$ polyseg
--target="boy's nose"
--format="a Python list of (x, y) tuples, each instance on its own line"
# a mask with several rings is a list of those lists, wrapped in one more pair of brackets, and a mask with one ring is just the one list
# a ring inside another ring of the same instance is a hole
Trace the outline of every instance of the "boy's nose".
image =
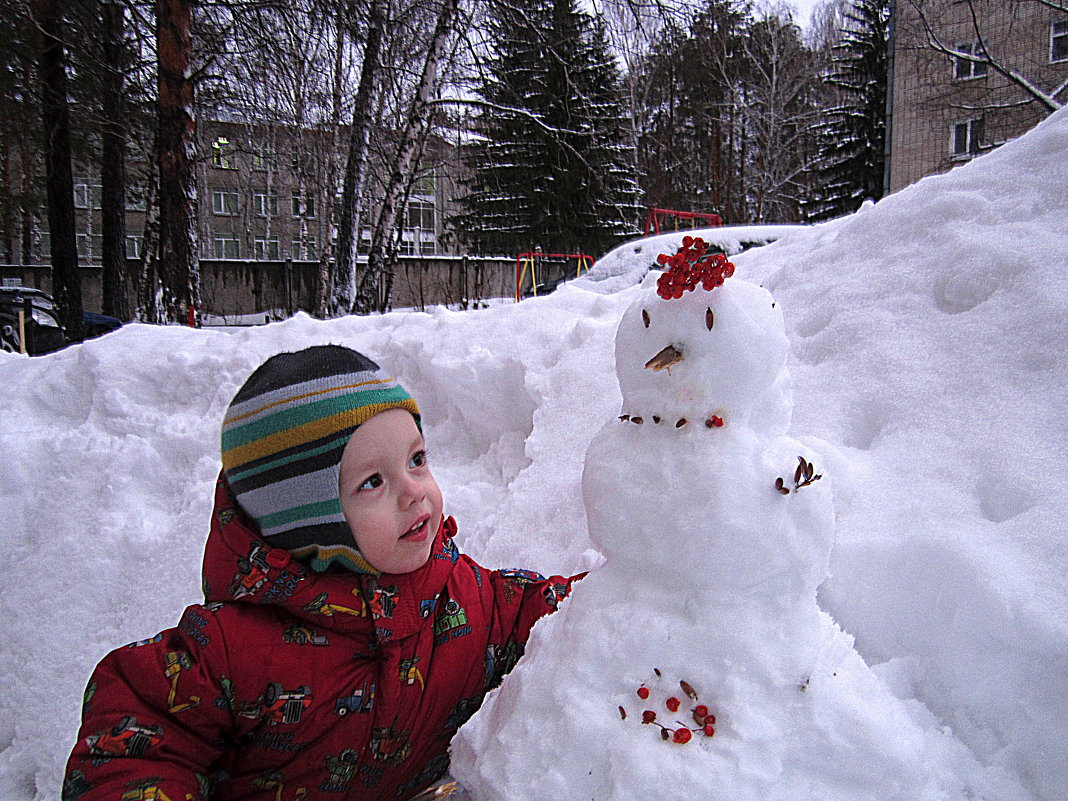
[(420, 482), (411, 477), (405, 477), (404, 482), (401, 488), (400, 499), (403, 505), (407, 506), (412, 504), (421, 500), (425, 493)]

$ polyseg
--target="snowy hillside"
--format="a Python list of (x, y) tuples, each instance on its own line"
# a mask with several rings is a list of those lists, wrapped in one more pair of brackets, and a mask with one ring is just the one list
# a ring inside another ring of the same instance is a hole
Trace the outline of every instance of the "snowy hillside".
[[(738, 277), (762, 284), (780, 304), (789, 340), (794, 409), (790, 434), (817, 456), (833, 493), (836, 541), (819, 599), (888, 689), (947, 730), (956, 745), (1021, 798), (1056, 801), (1068, 782), (1068, 543), (1063, 535), (1068, 499), (1059, 485), (1068, 463), (1068, 435), (1061, 419), (1068, 398), (1068, 111), (1061, 111), (1025, 137), (944, 176), (930, 178), (848, 218), (791, 233), (775, 244), (737, 256)], [(0, 380), (5, 389), (0, 427), (0, 530), (7, 555), (0, 580), (0, 613), (6, 622), (0, 659), (0, 799), (58, 799), (63, 764), (75, 735), (80, 697), (92, 665), (108, 650), (174, 624), (182, 607), (199, 599), (199, 563), (218, 463), (217, 432), (225, 405), (247, 374), (271, 352), (334, 341), (365, 351), (399, 374), (423, 407), (432, 463), (466, 550), (485, 564), (571, 572), (601, 563), (587, 530), (580, 481), (586, 449), (597, 431), (622, 409), (613, 356), (615, 330), (639, 287), (603, 294), (571, 284), (546, 297), (474, 312), (403, 313), (320, 323), (305, 316), (235, 334), (136, 326), (51, 356), (31, 359), (0, 353)], [(492, 703), (472, 720), (457, 746), (463, 763), (478, 761), (468, 746), (506, 712)], [(618, 272), (638, 270), (651, 256), (644, 252), (621, 264)], [(551, 634), (550, 620), (535, 631), (531, 653)], [(863, 798), (869, 787), (843, 787), (840, 799)], [(475, 797), (493, 800), (494, 785), (476, 782)], [(612, 750), (616, 729), (604, 729), (598, 744)]]

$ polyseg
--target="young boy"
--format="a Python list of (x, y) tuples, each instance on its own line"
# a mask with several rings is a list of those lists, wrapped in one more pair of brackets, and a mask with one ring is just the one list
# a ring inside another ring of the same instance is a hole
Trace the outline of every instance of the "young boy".
[(177, 627), (110, 653), (97, 667), (86, 690), (80, 737), (70, 758), (63, 793), (64, 801), (107, 799), (233, 800), (410, 799), (446, 772), (450, 739), (518, 660), (535, 620), (555, 609), (577, 577), (543, 579), (527, 571), (487, 571), (457, 551), (454, 520), (442, 517), (442, 496), (427, 463), (418, 408), (406, 391), (367, 357), (341, 346), (319, 346), (273, 356), (251, 375), (229, 406), (222, 428), (222, 462), (203, 568), (205, 604), (187, 608)]

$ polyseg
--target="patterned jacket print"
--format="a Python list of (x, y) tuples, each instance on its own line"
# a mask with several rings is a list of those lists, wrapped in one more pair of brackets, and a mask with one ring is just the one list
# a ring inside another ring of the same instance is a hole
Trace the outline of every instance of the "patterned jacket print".
[(459, 552), (453, 540), (456, 528), (451, 517), (442, 521), (428, 563), (410, 574), (373, 576), (310, 573), (286, 551), (265, 545), (234, 501), (220, 478), (204, 562), (205, 604), (186, 609), (177, 627), (111, 652), (97, 667), (86, 690), (80, 734), (66, 769), (64, 801), (134, 801), (142, 798), (175, 801), (323, 801), (409, 799), (446, 772), (450, 738), (520, 657), (534, 621), (555, 609), (575, 578), (545, 578), (527, 571), (487, 571)]

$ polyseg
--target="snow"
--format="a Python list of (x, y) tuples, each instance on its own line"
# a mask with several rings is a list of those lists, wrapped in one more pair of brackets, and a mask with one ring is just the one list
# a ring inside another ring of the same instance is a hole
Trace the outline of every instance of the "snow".
[[(830, 801), (901, 798), (1060, 799), (1068, 779), (1068, 542), (1061, 534), (1068, 502), (1059, 485), (1068, 458), (1068, 363), (1061, 354), (1068, 336), (1068, 111), (1060, 111), (1027, 135), (944, 176), (932, 177), (841, 220), (788, 232), (772, 245), (739, 254), (734, 286), (764, 285), (782, 316), (755, 319), (759, 331), (782, 324), (790, 354), (742, 425), (661, 431), (616, 419), (643, 389), (615, 357), (621, 319), (625, 354), (648, 289), (637, 284), (662, 245), (645, 239), (590, 270), (600, 280), (572, 281), (548, 296), (471, 312), (437, 310), (319, 322), (305, 316), (231, 333), (135, 325), (48, 357), (1, 354), (0, 501), (6, 550), (0, 595), (5, 637), (0, 662), (0, 799), (57, 799), (86, 678), (107, 650), (174, 624), (182, 607), (199, 599), (199, 565), (218, 465), (218, 428), (226, 403), (250, 371), (273, 352), (332, 341), (364, 350), (400, 376), (422, 405), (432, 463), (465, 550), (484, 563), (566, 573), (596, 567), (560, 613), (537, 626), (525, 659), (455, 740), (455, 772), (479, 801), (530, 797), (687, 799), (784, 797)], [(636, 685), (648, 682), (657, 714), (679, 679), (689, 680), (718, 717), (716, 735), (678, 746), (641, 724)], [(787, 496), (762, 494), (764, 475), (793, 477), (791, 461), (804, 454), (824, 478)], [(704, 549), (695, 537), (710, 514), (724, 527)], [(728, 508), (700, 485), (748, 499)], [(722, 354), (724, 375), (739, 378), (738, 355)], [(634, 446), (672, 435), (678, 448)], [(564, 755), (548, 768), (538, 761), (555, 749)]]

